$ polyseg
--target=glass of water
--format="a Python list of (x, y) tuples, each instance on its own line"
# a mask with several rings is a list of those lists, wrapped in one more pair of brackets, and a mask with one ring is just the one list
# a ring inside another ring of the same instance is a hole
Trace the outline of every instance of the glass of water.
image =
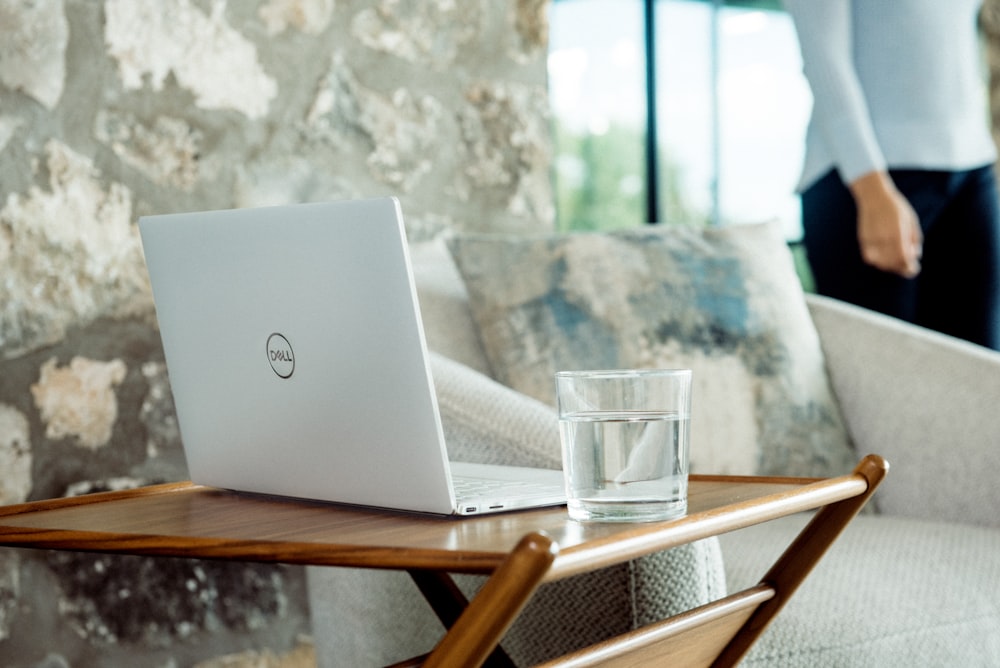
[(650, 521), (674, 518), (686, 514), (691, 390), (691, 371), (687, 369), (653, 370), (563, 371), (556, 373), (556, 383), (563, 459), (569, 514), (573, 519), (587, 521)]

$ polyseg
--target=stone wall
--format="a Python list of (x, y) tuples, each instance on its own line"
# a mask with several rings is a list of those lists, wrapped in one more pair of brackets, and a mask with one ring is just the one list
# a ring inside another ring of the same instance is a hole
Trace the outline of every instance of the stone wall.
[[(393, 194), (401, 198), (411, 240), (428, 238), (455, 230), (523, 230), (552, 228), (545, 66), (547, 23), (545, 0), (101, 0), (0, 0), (0, 504), (185, 478), (186, 473), (135, 222), (143, 214)], [(300, 568), (0, 549), (0, 664), (9, 668), (43, 666), (180, 666), (244, 665), (310, 665), (308, 610)]]
[(980, 24), (984, 37), (989, 85), (989, 96), (990, 118), (994, 140), (1000, 149), (1000, 0), (983, 0), (983, 5), (980, 14)]

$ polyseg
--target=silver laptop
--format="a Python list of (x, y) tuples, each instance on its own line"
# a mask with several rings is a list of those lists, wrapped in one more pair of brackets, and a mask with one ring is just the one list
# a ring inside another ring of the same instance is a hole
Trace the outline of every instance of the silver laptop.
[(233, 490), (428, 513), (470, 515), (566, 502), (561, 471), (448, 463), (399, 204), (395, 198), (375, 199), (142, 217), (139, 223), (189, 473), (194, 482)]

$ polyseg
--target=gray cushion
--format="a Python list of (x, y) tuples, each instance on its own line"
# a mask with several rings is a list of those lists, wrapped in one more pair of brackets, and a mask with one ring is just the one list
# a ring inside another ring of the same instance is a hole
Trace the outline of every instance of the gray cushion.
[[(542, 586), (505, 637), (502, 645), (518, 666), (529, 666), (725, 595), (719, 543), (714, 539), (683, 546), (656, 556)], [(349, 668), (384, 665), (429, 651), (445, 631), (406, 573), (352, 569), (309, 567), (309, 595), (319, 668)], [(483, 582), (483, 577), (457, 576), (457, 583), (470, 597)]]
[(527, 666), (539, 663), (723, 597), (726, 593), (724, 573), (718, 539), (711, 538), (619, 565), (542, 586), (505, 637), (502, 645), (518, 665)]
[(431, 368), (449, 456), (453, 461), (526, 466), (561, 469), (561, 457), (557, 415), (551, 407), (513, 390), (466, 366), (437, 353), (431, 353)]
[[(994, 529), (880, 516), (865, 516), (854, 519), (750, 652), (743, 665), (747, 668), (809, 668), (838, 667), (904, 668), (937, 666), (1000, 667), (1000, 533)], [(759, 525), (721, 538), (730, 590), (756, 582), (805, 519), (799, 516)]]
[[(543, 586), (507, 635), (503, 645), (519, 665), (531, 665), (715, 599), (726, 594), (724, 567), (717, 537), (609, 568)], [(309, 568), (310, 598), (321, 666), (352, 666), (388, 663), (429, 650), (444, 631), (405, 574), (343, 569)], [(552, 407), (521, 394), (464, 365), (437, 354), (431, 354), (431, 368), (450, 457), (458, 460), (516, 465), (560, 467), (558, 420)], [(470, 594), (484, 582), (482, 577), (459, 577), (459, 584)]]
[(443, 239), (410, 244), (410, 255), (423, 324), (428, 347), (477, 370), (485, 373), (490, 370), (477, 335), (468, 303), (468, 295), (457, 269)]
[(560, 369), (682, 367), (694, 369), (691, 450), (692, 472), (829, 476), (848, 472), (856, 460), (830, 388), (821, 351), (787, 247), (775, 226), (765, 224), (709, 229), (674, 225), (601, 234), (538, 236), (461, 236), (452, 240), (451, 250), (467, 287), (475, 321), (495, 379), (549, 404), (554, 402), (553, 373)]
[[(725, 595), (725, 579), (718, 539), (712, 538), (603, 570), (543, 586), (510, 631), (503, 645), (519, 665), (531, 665), (707, 602)], [(560, 468), (561, 462), (557, 416), (550, 406), (509, 388), (459, 363), (432, 353), (432, 372), (450, 457), (456, 460)], [(470, 592), (481, 584), (481, 578), (462, 578), (461, 583)]]

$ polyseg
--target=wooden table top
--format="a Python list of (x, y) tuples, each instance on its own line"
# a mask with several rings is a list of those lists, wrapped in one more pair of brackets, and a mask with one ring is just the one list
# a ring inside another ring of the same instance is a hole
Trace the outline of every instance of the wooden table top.
[(690, 476), (688, 514), (680, 519), (649, 523), (582, 523), (569, 519), (565, 506), (466, 518), (450, 518), (338, 506), (333, 504), (242, 494), (180, 482), (128, 490), (0, 507), (0, 545), (119, 553), (376, 568), (429, 569), (453, 572), (488, 573), (498, 567), (524, 535), (542, 531), (556, 542), (559, 552), (546, 580), (558, 579), (653, 552), (854, 496), (868, 489), (864, 477), (854, 474), (822, 480), (709, 476)]

